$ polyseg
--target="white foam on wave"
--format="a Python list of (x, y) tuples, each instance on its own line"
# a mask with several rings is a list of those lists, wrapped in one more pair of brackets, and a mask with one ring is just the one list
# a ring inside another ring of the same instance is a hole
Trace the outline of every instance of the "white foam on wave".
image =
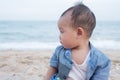
[(102, 49), (120, 49), (120, 41), (108, 40), (93, 40), (91, 41), (94, 45), (95, 46)]
[[(42, 50), (50, 49), (54, 49), (59, 45), (61, 44), (58, 42), (10, 42), (8, 43), (0, 43), (0, 50), (36, 50), (41, 49), (39, 50), (43, 49)], [(91, 42), (95, 47), (103, 49), (120, 49), (120, 41), (106, 40), (91, 40)]]
[(10, 49), (15, 50), (32, 50), (45, 49), (55, 49), (57, 46), (58, 45), (60, 44), (56, 42), (49, 42), (51, 43), (46, 42), (48, 43), (38, 42), (18, 42), (20, 43), (16, 42), (11, 42), (13, 43), (0, 43), (0, 50), (10, 50), (8, 49), (12, 50)]

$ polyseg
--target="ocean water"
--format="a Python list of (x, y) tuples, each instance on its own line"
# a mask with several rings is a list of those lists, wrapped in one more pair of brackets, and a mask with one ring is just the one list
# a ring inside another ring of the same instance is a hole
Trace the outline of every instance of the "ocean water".
[[(54, 48), (58, 45), (60, 45), (59, 40), (59, 32), (57, 26), (57, 22), (55, 21), (0, 21), (0, 50), (27, 50), (25, 49), (30, 50), (47, 49), (56, 49)], [(92, 36), (90, 40), (93, 44), (95, 46), (99, 48), (106, 49), (120, 49), (120, 22), (110, 21), (97, 21), (97, 24)]]

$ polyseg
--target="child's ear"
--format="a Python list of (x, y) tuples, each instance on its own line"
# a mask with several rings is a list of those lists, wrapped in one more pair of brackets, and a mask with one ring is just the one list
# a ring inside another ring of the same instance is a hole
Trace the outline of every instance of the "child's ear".
[(83, 34), (83, 28), (79, 27), (77, 29), (77, 34), (78, 36), (82, 36)]

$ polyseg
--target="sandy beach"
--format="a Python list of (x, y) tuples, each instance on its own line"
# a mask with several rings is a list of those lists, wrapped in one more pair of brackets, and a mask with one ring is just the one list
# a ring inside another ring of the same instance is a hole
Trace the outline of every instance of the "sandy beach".
[[(45, 76), (47, 69), (49, 65), (49, 61), (51, 56), (53, 52), (53, 50), (31, 50), (27, 51), (26, 49), (26, 51), (20, 50), (3, 50), (5, 51), (0, 51), (0, 80), (43, 80), (44, 75)], [(102, 50), (111, 60), (112, 62), (110, 74), (109, 80), (119, 80), (120, 78), (120, 50)]]

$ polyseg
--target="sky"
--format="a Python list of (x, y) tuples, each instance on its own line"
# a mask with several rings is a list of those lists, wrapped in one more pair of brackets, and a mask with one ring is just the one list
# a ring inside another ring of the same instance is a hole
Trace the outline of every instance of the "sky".
[[(76, 3), (82, 1), (80, 0), (0, 0), (0, 20), (58, 20), (59, 16), (68, 8)], [(110, 21), (120, 21), (120, 0), (83, 0), (83, 3), (89, 7), (94, 13), (96, 17), (97, 20)]]

